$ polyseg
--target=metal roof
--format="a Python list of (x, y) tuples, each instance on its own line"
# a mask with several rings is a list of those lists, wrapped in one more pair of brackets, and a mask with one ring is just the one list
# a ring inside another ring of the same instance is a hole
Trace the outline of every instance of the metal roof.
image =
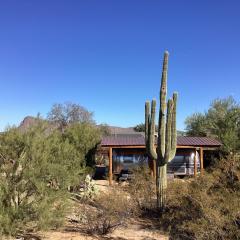
[(102, 140), (101, 145), (104, 146), (128, 146), (145, 145), (145, 138), (141, 134), (133, 135), (127, 134), (129, 135), (114, 135), (103, 137)]
[[(144, 146), (145, 144), (145, 139), (143, 135), (141, 134), (121, 134), (117, 135), (112, 135), (103, 137), (101, 143), (102, 146)], [(212, 138), (206, 137), (194, 137), (182, 136), (178, 136), (177, 139), (177, 145), (180, 146), (199, 146), (218, 147), (222, 145), (219, 141), (218, 141)]]
[(212, 138), (206, 137), (194, 137), (182, 136), (178, 136), (177, 139), (177, 145), (180, 146), (221, 146), (222, 144), (217, 140)]

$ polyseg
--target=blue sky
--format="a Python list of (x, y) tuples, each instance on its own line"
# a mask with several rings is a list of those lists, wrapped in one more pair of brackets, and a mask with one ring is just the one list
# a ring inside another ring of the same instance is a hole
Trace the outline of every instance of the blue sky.
[(54, 103), (69, 101), (79, 103), (95, 113), (95, 118), (98, 123), (107, 123), (111, 125), (126, 126), (132, 126), (144, 121), (144, 103), (146, 99), (158, 98), (163, 54), (166, 48), (170, 53), (168, 88), (169, 97), (174, 90), (179, 92), (178, 116), (177, 122), (178, 129), (184, 129), (184, 121), (186, 117), (197, 111), (203, 111), (207, 109), (210, 103), (214, 98), (232, 95), (236, 100), (240, 101), (240, 1), (204, 1), (187, 1), (183, 0), (169, 1), (93, 0), (86, 1), (72, 0), (11, 1), (0, 1), (0, 131), (8, 124), (18, 124), (27, 115), (36, 115), (39, 111), (44, 117)]

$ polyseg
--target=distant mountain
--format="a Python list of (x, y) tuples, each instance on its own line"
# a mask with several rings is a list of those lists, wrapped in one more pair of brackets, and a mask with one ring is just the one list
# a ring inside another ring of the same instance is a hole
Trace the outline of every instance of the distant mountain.
[[(110, 130), (110, 134), (114, 135), (129, 134), (139, 134), (139, 132), (136, 132), (134, 129), (134, 127), (124, 127), (112, 126), (106, 125), (109, 129)], [(39, 121), (45, 121), (45, 120), (30, 116), (26, 116), (20, 124), (18, 128), (23, 131), (25, 131), (30, 127), (35, 125), (39, 123)], [(177, 131), (178, 136), (184, 136), (186, 135), (184, 131)], [(97, 125), (100, 126), (102, 125)], [(56, 125), (55, 127), (57, 127)], [(143, 134), (142, 132), (141, 134)]]
[[(128, 128), (113, 126), (108, 126), (108, 127), (110, 131), (110, 133), (114, 135), (114, 134), (118, 135), (125, 134), (140, 134), (144, 135), (144, 132), (139, 132), (134, 130), (134, 127), (126, 127)], [(177, 135), (180, 136), (184, 136), (187, 134), (183, 131), (177, 131)]]
[[(30, 116), (26, 116), (20, 124), (18, 128), (23, 131), (27, 130), (30, 127), (35, 125), (41, 121), (45, 121), (45, 120)], [(111, 134), (136, 134), (133, 127), (128, 127), (128, 128), (113, 126), (106, 125), (106, 126), (110, 131)], [(100, 125), (99, 125), (97, 126), (102, 126)]]
[(25, 131), (31, 127), (37, 124), (41, 121), (44, 121), (40, 119), (35, 117), (29, 116), (27, 116), (27, 118), (26, 116), (20, 124), (18, 128), (22, 131)]
[(19, 130), (23, 132), (27, 131), (30, 128), (40, 123), (48, 123), (47, 128), (49, 133), (53, 130), (57, 128), (58, 128), (58, 124), (54, 123), (51, 123), (46, 120), (39, 118), (30, 116), (26, 116), (28, 117), (25, 117), (18, 127)]
[(128, 127), (128, 128), (113, 126), (108, 126), (108, 127), (110, 130), (111, 134), (134, 134), (136, 133), (133, 128), (134, 127)]

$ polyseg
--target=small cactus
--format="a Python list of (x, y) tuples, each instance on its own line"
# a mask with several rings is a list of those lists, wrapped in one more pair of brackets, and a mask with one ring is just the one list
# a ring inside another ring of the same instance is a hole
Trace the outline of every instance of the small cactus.
[(90, 176), (91, 175), (87, 175), (85, 179), (84, 184), (80, 189), (80, 194), (78, 195), (80, 195), (82, 199), (91, 199), (97, 195), (98, 193), (98, 189), (95, 182)]
[(160, 91), (160, 107), (159, 111), (158, 132), (157, 148), (155, 148), (155, 125), (156, 103), (155, 99), (152, 100), (150, 113), (150, 103), (148, 100), (145, 104), (145, 134), (146, 148), (148, 156), (154, 161), (156, 161), (156, 179), (157, 201), (157, 205), (160, 209), (164, 208), (166, 198), (167, 178), (167, 163), (173, 159), (175, 155), (176, 151), (177, 138), (176, 119), (177, 93), (174, 93), (172, 99), (168, 100), (166, 105), (167, 86), (167, 82), (168, 60), (169, 52), (165, 51), (164, 56), (162, 75)]

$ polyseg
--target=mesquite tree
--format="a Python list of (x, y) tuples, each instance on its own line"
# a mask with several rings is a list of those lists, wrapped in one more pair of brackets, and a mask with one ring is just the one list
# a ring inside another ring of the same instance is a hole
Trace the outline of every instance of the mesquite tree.
[(145, 104), (145, 124), (146, 132), (145, 130), (146, 147), (148, 155), (153, 161), (156, 161), (156, 180), (157, 202), (157, 207), (163, 210), (165, 203), (166, 198), (167, 178), (167, 163), (173, 159), (175, 155), (176, 151), (177, 138), (176, 123), (176, 113), (177, 97), (177, 93), (174, 93), (172, 98), (166, 103), (167, 88), (167, 82), (168, 60), (169, 53), (166, 51), (164, 54), (163, 66), (160, 93), (160, 103), (158, 128), (158, 132), (157, 147), (155, 147), (155, 123), (156, 103), (156, 99), (152, 100), (151, 109), (151, 114), (150, 111), (150, 103), (148, 100)]

